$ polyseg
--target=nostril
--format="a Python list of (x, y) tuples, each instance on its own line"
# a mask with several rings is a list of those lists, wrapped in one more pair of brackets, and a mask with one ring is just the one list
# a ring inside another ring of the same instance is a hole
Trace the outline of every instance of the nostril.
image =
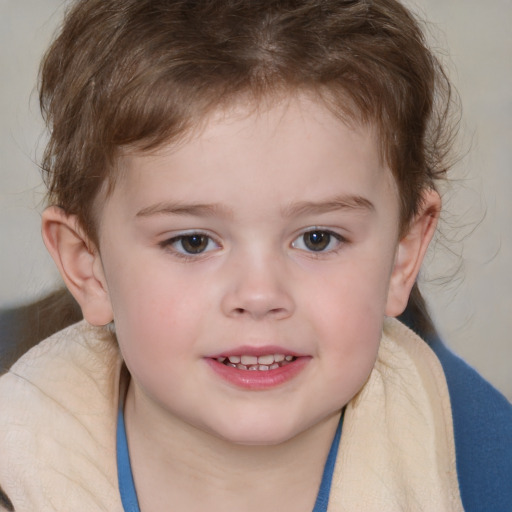
[(247, 287), (228, 291), (222, 298), (221, 308), (225, 315), (240, 319), (245, 318), (251, 318), (255, 319), (266, 318), (279, 319), (288, 317), (293, 311), (293, 301), (289, 295), (281, 291), (269, 289), (259, 290), (252, 287)]

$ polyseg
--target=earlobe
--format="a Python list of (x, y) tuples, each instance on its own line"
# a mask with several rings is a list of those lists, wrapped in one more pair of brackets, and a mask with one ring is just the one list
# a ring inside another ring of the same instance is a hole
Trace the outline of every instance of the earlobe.
[(435, 232), (441, 208), (441, 200), (439, 194), (434, 190), (430, 189), (423, 192), (423, 199), (418, 213), (412, 221), (407, 232), (398, 244), (389, 289), (385, 315), (394, 317), (400, 315), (405, 309), (412, 288), (415, 282), (430, 242)]
[(81, 307), (85, 320), (94, 325), (105, 325), (113, 320), (113, 314), (100, 256), (98, 250), (89, 240), (79, 225), (76, 216), (67, 214), (59, 207), (51, 206), (44, 211), (42, 217), (42, 236), (46, 246), (57, 266), (66, 285)]

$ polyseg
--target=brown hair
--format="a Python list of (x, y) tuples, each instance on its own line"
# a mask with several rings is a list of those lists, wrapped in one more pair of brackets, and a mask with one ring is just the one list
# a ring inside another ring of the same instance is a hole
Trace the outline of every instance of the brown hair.
[[(42, 164), (50, 204), (60, 205), (67, 213), (76, 215), (89, 237), (97, 244), (93, 203), (102, 187), (114, 182), (117, 156), (126, 148), (148, 151), (187, 133), (212, 110), (243, 96), (255, 101), (278, 94), (304, 90), (315, 93), (341, 118), (371, 124), (378, 129), (383, 157), (393, 173), (400, 191), (402, 230), (418, 210), (422, 192), (446, 173), (445, 159), (451, 136), (447, 126), (450, 86), (439, 63), (427, 47), (420, 26), (408, 10), (395, 0), (202, 0), (83, 0), (75, 2), (67, 13), (62, 29), (43, 60), (40, 75), (40, 99), (43, 114), (51, 134)], [(423, 302), (417, 289), (413, 290), (414, 301)]]

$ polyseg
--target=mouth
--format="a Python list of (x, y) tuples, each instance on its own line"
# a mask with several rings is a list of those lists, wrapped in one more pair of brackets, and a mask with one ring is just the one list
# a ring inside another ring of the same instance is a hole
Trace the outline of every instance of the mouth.
[(269, 347), (262, 349), (249, 348), (239, 350), (235, 353), (221, 354), (205, 358), (211, 369), (226, 382), (239, 388), (250, 390), (265, 390), (278, 387), (296, 378), (309, 364), (312, 356), (288, 353), (277, 347)]
[(216, 360), (223, 365), (245, 371), (269, 371), (276, 370), (294, 362), (297, 358), (296, 356), (276, 353), (277, 354), (270, 354), (257, 356), (251, 355), (237, 355), (216, 357)]

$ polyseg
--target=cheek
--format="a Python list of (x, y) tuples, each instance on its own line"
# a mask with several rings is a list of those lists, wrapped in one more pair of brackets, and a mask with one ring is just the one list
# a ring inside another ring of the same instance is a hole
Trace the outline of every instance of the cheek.
[(390, 269), (390, 265), (384, 265), (380, 262), (359, 259), (356, 263), (347, 264), (337, 272), (332, 272), (319, 282), (318, 277), (314, 293), (310, 293), (305, 309), (314, 312), (315, 337), (320, 340), (319, 347), (320, 354), (329, 366), (330, 374), (334, 385), (344, 389), (348, 401), (363, 385), (372, 369), (377, 355), (382, 332)]
[(377, 312), (366, 302), (357, 303), (351, 296), (349, 306), (343, 307), (339, 306), (330, 308), (323, 314), (324, 321), (321, 336), (326, 342), (322, 349), (331, 358), (333, 362), (349, 380), (353, 379), (357, 380), (369, 374), (375, 361), (382, 333), (383, 319), (382, 308)]
[(210, 300), (202, 286), (166, 269), (151, 265), (125, 264), (113, 268), (109, 278), (109, 290), (113, 309), (117, 335), (121, 349), (128, 365), (132, 362), (138, 365), (145, 365), (149, 367), (157, 362), (168, 361), (170, 357), (178, 360), (190, 348), (191, 342), (199, 334), (201, 311)]
[(310, 272), (309, 285), (303, 292), (307, 297), (307, 307), (329, 317), (331, 324), (338, 326), (344, 326), (343, 333), (348, 329), (356, 329), (365, 330), (376, 321), (380, 326), (383, 320), (388, 291), (391, 272), (392, 258), (388, 258), (384, 261), (372, 256), (368, 257), (358, 254), (335, 266), (315, 273)]

